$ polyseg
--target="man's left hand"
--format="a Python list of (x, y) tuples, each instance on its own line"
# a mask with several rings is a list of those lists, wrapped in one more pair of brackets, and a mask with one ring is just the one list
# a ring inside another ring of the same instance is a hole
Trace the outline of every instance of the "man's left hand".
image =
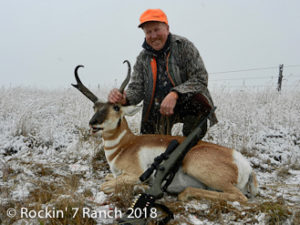
[(174, 109), (176, 105), (178, 97), (178, 94), (175, 92), (173, 91), (169, 93), (163, 100), (160, 107), (160, 112), (162, 115), (169, 116), (173, 114), (174, 114)]

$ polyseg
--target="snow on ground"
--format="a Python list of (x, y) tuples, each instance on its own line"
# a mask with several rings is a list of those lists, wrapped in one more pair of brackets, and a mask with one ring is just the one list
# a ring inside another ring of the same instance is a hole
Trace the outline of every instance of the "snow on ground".
[[(17, 87), (13, 88), (0, 88), (0, 224), (71, 224), (84, 224), (111, 224), (114, 220), (103, 215), (97, 215), (95, 219), (82, 218), (79, 214), (72, 218), (77, 208), (81, 213), (84, 209), (93, 212), (106, 212), (118, 209), (118, 201), (98, 190), (104, 177), (109, 171), (101, 150), (102, 145), (100, 137), (92, 137), (89, 133), (88, 121), (92, 115), (92, 103), (76, 90), (71, 88), (65, 90), (45, 91), (32, 88)], [(217, 107), (218, 124), (211, 128), (204, 139), (208, 141), (236, 149), (247, 157), (256, 171), (260, 187), (260, 193), (256, 198), (249, 201), (248, 205), (241, 205), (235, 202), (220, 203), (203, 200), (199, 201), (193, 200), (186, 203), (178, 202), (175, 197), (167, 197), (163, 200), (174, 212), (177, 221), (169, 224), (239, 224), (243, 223), (256, 224), (295, 224), (300, 223), (300, 129), (300, 91), (284, 91), (280, 94), (274, 90), (253, 90), (233, 91), (223, 87), (212, 92)], [(130, 127), (137, 134), (139, 130), (140, 114), (128, 119)], [(34, 213), (50, 208), (52, 218), (38, 218)], [(108, 91), (94, 90), (101, 99), (105, 99)], [(69, 222), (58, 217), (60, 210), (69, 217)], [(174, 134), (180, 134), (180, 125), (173, 129)], [(20, 210), (27, 210), (32, 214), (25, 216)]]

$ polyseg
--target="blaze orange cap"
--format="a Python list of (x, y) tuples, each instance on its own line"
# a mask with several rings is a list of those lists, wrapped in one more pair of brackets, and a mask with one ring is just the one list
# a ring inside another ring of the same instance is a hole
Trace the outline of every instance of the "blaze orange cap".
[(166, 14), (160, 9), (147, 9), (140, 17), (140, 23), (138, 27), (141, 27), (144, 23), (152, 21), (156, 21), (161, 22), (168, 24), (168, 22)]

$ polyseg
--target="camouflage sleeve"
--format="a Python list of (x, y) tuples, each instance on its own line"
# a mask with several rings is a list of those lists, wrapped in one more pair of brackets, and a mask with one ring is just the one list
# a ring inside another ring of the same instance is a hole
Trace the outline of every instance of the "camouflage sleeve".
[[(212, 107), (214, 104), (208, 89), (207, 87), (208, 83), (208, 75), (201, 57), (198, 51), (194, 45), (190, 41), (186, 41), (181, 52), (182, 53), (181, 58), (185, 59), (183, 63), (185, 68), (184, 67), (184, 72), (186, 72), (186, 81), (172, 89), (176, 91), (181, 94), (193, 95), (197, 93), (200, 101)], [(210, 116), (209, 121), (210, 119), (210, 126), (212, 126), (218, 122), (216, 115), (214, 114)]]
[(192, 42), (188, 41), (186, 41), (183, 45), (182, 47), (181, 56), (184, 60), (184, 71), (186, 72), (186, 76), (187, 80), (181, 84), (173, 88), (176, 91), (183, 94), (190, 93), (194, 93), (198, 92), (203, 93), (203, 94), (207, 92), (208, 79), (208, 75), (202, 59), (197, 49)]
[(135, 105), (141, 102), (144, 98), (145, 93), (144, 88), (144, 78), (143, 74), (145, 73), (145, 69), (144, 67), (140, 56), (138, 56), (135, 64), (133, 70), (133, 72), (131, 76), (131, 80), (126, 91), (127, 104), (130, 105)]

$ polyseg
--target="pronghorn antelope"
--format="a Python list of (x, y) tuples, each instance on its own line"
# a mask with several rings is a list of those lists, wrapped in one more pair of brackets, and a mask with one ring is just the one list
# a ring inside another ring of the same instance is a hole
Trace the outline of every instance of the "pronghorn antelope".
[[(119, 104), (106, 103), (100, 102), (96, 96), (82, 84), (78, 76), (77, 71), (81, 66), (77, 66), (75, 70), (75, 77), (78, 84), (73, 85), (94, 103), (94, 109), (95, 113), (89, 122), (92, 133), (102, 132), (105, 155), (110, 167), (113, 176), (108, 176), (105, 183), (100, 188), (106, 192), (113, 192), (114, 188), (118, 181), (130, 183), (138, 183), (139, 177), (148, 167), (153, 161), (155, 157), (164, 152), (171, 140), (176, 139), (180, 144), (185, 138), (180, 136), (158, 135), (134, 135), (129, 128), (125, 116), (133, 116), (140, 108), (136, 106), (123, 106)], [(179, 200), (185, 200), (191, 197), (217, 199), (235, 201), (247, 201), (247, 197), (252, 197), (257, 193), (258, 187), (255, 174), (252, 169), (248, 161), (237, 151), (216, 144), (200, 141), (185, 156), (181, 165), (172, 182), (167, 189), (168, 192), (178, 194)], [(123, 92), (125, 87), (129, 81), (131, 70), (129, 62), (125, 60), (128, 64), (128, 72), (126, 80), (121, 85), (120, 92)]]

